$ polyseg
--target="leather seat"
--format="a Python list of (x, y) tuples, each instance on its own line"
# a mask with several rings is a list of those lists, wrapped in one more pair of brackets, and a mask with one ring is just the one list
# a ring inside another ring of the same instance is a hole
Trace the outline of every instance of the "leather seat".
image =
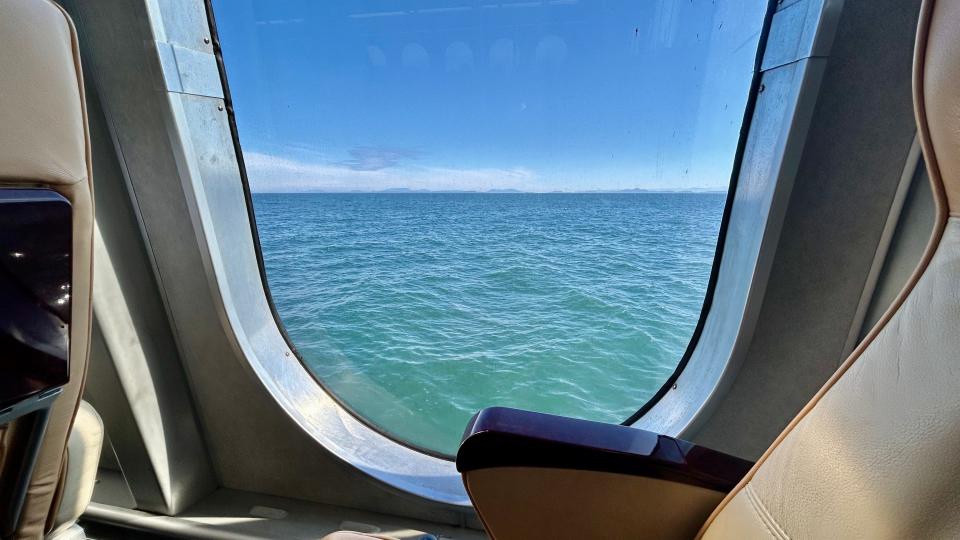
[(81, 401), (68, 438), (66, 458), (66, 464), (60, 481), (62, 494), (51, 525), (51, 531), (47, 536), (47, 540), (67, 540), (75, 538), (85, 539), (84, 531), (76, 523), (91, 500), (96, 481), (104, 435), (103, 423), (99, 415), (89, 403)]
[[(94, 413), (86, 409), (77, 416), (87, 365), (91, 324), (91, 302), (93, 211), (90, 156), (82, 76), (76, 33), (70, 19), (60, 7), (48, 0), (2, 0), (0, 4), (0, 187), (28, 186), (52, 188), (71, 202), (73, 216), (73, 236), (69, 381), (53, 405), (16, 532), (16, 538), (39, 538), (59, 527), (64, 530), (70, 526), (62, 521), (75, 519), (76, 509), (88, 495), (71, 487), (69, 493), (65, 486), (66, 470), (88, 477), (92, 446), (99, 449), (97, 435), (102, 429)], [(18, 439), (20, 430), (7, 428), (0, 436), (0, 459), (24, 441)], [(77, 448), (67, 460), (67, 442), (75, 418), (83, 428), (71, 446)]]
[(920, 264), (904, 290), (870, 334), (776, 440), (734, 490), (722, 501), (701, 529), (702, 538), (960, 538), (960, 0), (925, 0), (921, 12), (914, 59), (914, 99), (918, 131), (937, 206), (937, 225)]

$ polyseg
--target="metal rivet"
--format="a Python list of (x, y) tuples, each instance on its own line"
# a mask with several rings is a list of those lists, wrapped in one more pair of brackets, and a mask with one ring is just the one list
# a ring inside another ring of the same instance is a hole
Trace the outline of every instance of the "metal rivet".
[(223, 111), (224, 110), (224, 106), (222, 105), (218, 105), (217, 108), (219, 111)]
[(209, 37), (205, 37), (204, 36), (203, 41), (205, 44), (209, 44), (211, 40), (210, 39)]
[(676, 390), (678, 387), (677, 383), (674, 383), (672, 387), (673, 390)]
[(765, 84), (761, 84), (758, 91), (761, 93), (764, 92), (765, 88)]
[(289, 357), (290, 356), (290, 352), (289, 351), (285, 351), (285, 356)]

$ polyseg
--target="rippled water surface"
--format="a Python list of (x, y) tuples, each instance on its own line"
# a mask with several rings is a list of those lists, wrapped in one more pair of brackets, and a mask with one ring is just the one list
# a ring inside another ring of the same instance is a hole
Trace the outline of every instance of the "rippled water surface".
[(254, 205), (269, 285), (281, 319), (307, 366), (336, 394), (360, 414), (398, 438), (453, 455), (469, 416), (484, 406), (501, 405), (619, 423), (641, 406), (675, 369), (698, 319), (712, 262), (724, 201), (723, 194), (626, 193), (622, 194), (255, 194)]

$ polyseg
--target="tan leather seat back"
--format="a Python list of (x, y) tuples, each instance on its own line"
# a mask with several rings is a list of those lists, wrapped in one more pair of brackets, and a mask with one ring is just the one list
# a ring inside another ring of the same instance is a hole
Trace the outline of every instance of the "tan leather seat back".
[(914, 71), (914, 95), (919, 134), (938, 207), (938, 223), (921, 263), (901, 295), (860, 346), (777, 439), (738, 486), (714, 512), (701, 531), (704, 538), (960, 538), (960, 0), (924, 0), (918, 32)]
[[(21, 516), (18, 538), (39, 538), (52, 526), (57, 507), (58, 491), (68, 435), (78, 406), (87, 365), (91, 319), (91, 301), (93, 210), (90, 158), (83, 87), (76, 33), (69, 18), (61, 8), (49, 0), (1, 0), (0, 5), (0, 187), (25, 186), (44, 186), (56, 190), (70, 201), (73, 209), (73, 260), (70, 362), (70, 382), (55, 402)], [(0, 437), (0, 452), (6, 452), (20, 443), (16, 429), (6, 429)]]

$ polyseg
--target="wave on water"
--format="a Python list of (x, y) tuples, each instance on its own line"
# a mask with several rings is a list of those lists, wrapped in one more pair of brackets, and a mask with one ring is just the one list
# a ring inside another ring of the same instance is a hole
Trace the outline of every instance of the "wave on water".
[(280, 318), (308, 367), (351, 408), (396, 437), (447, 454), (454, 454), (467, 420), (481, 407), (502, 405), (602, 421), (621, 422), (653, 395), (675, 368), (697, 323), (710, 272), (726, 195), (714, 193), (522, 194), (378, 194), (255, 194), (253, 202), (268, 281)]

